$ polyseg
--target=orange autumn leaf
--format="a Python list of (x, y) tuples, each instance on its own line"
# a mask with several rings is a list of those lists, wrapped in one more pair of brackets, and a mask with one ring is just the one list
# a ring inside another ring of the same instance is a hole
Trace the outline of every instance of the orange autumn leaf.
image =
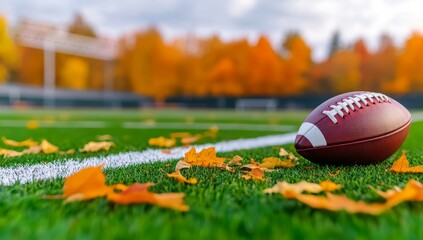
[(116, 193), (112, 191), (107, 194), (107, 200), (119, 204), (125, 204), (123, 205), (138, 203), (148, 203), (153, 204), (156, 202), (155, 195), (154, 193), (148, 191), (148, 188), (154, 184), (150, 183), (145, 183), (143, 184), (139, 183), (135, 183), (129, 186), (121, 185), (117, 185), (117, 189), (123, 190), (121, 192), (117, 193)]
[(94, 142), (92, 141), (86, 144), (85, 144), (83, 148), (78, 151), (83, 152), (97, 152), (102, 150), (107, 151), (113, 146), (115, 146), (116, 145), (112, 142)]
[(119, 204), (125, 204), (123, 205), (138, 203), (143, 203), (154, 204), (160, 207), (165, 208), (169, 208), (180, 211), (188, 211), (189, 207), (184, 203), (183, 199), (186, 195), (183, 193), (167, 193), (159, 194), (153, 193), (148, 191), (148, 188), (153, 184), (149, 183), (142, 184), (136, 183), (127, 187), (126, 189), (119, 193), (112, 192), (107, 195), (107, 199), (112, 202)]
[(411, 167), (410, 168), (408, 159), (406, 158), (405, 151), (404, 152), (403, 150), (402, 155), (397, 161), (396, 160), (390, 169), (391, 172), (402, 173), (423, 173), (423, 166), (417, 166)]
[(216, 151), (215, 147), (206, 148), (197, 153), (195, 147), (193, 147), (187, 152), (185, 154), (183, 161), (193, 166), (215, 167), (220, 167), (223, 162), (226, 158), (220, 158), (216, 156)]
[(335, 195), (327, 192), (327, 196), (321, 196), (302, 194), (294, 195), (291, 197), (313, 208), (322, 209), (333, 211), (337, 211), (344, 210), (350, 213), (363, 213), (368, 214), (377, 215), (388, 209), (389, 207), (382, 203), (367, 203), (363, 201), (355, 201), (343, 195)]
[(81, 170), (66, 178), (63, 188), (63, 197), (66, 198), (64, 202), (70, 202), (82, 200), (87, 200), (99, 197), (106, 196), (113, 189), (105, 184), (106, 178), (102, 171), (103, 165), (98, 166), (85, 168)]
[(262, 177), (264, 177), (264, 171), (259, 168), (254, 168), (250, 171), (244, 172), (245, 174), (241, 176), (243, 178), (247, 180), (251, 180), (260, 181), (266, 180)]
[(162, 136), (161, 136), (157, 138), (151, 138), (148, 140), (148, 144), (154, 146), (170, 148), (174, 147), (176, 143), (176, 139), (172, 138), (166, 138)]
[(29, 147), (38, 145), (38, 142), (36, 142), (31, 139), (27, 139), (23, 141), (18, 142), (18, 141), (7, 139), (7, 138), (3, 136), (2, 139), (2, 140), (6, 146), (7, 145), (13, 147), (23, 147), (21, 146)]
[(21, 152), (16, 151), (7, 149), (4, 149), (0, 148), (0, 156), (2, 156), (6, 158), (13, 157), (15, 157), (23, 155), (23, 153)]
[(325, 181), (324, 181), (319, 184), (321, 187), (323, 191), (331, 192), (337, 190), (341, 189), (343, 187), (339, 184), (337, 184), (331, 181), (327, 180)]
[(396, 187), (385, 192), (376, 189), (372, 187), (371, 188), (380, 196), (386, 199), (388, 204), (392, 206), (399, 204), (400, 202), (407, 201), (423, 201), (423, 184), (415, 180), (412, 179), (411, 178), (403, 189)]
[(175, 132), (170, 134), (170, 138), (185, 138), (192, 137), (192, 134), (188, 132)]
[(271, 169), (277, 168), (279, 167), (284, 168), (288, 168), (295, 167), (295, 165), (291, 160), (287, 160), (283, 161), (281, 159), (274, 157), (263, 158), (261, 165), (260, 163), (259, 167)]
[(178, 182), (182, 183), (195, 184), (197, 183), (197, 179), (195, 178), (186, 179), (181, 173), (180, 171), (178, 171), (171, 173), (167, 173), (167, 175), (168, 177), (176, 179)]

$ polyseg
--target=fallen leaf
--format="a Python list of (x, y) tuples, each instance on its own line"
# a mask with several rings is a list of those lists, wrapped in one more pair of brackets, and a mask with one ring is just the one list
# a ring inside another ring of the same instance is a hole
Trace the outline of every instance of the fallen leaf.
[(197, 179), (195, 178), (186, 179), (181, 173), (180, 171), (178, 171), (171, 173), (167, 173), (167, 176), (171, 178), (173, 178), (182, 183), (195, 184), (197, 183)]
[(185, 153), (184, 161), (193, 166), (215, 167), (219, 167), (223, 162), (226, 158), (220, 158), (216, 156), (216, 151), (215, 147), (212, 147), (206, 148), (197, 153), (195, 147), (194, 147), (189, 150), (189, 151)]
[(238, 155), (234, 155), (236, 156), (232, 157), (228, 163), (229, 166), (236, 165), (241, 165), (241, 161), (244, 159)]
[(309, 169), (313, 169), (315, 167), (311, 165), (307, 165), (309, 166), (304, 166), (304, 168)]
[(191, 168), (191, 165), (186, 162), (182, 160), (178, 161), (178, 162), (175, 167), (175, 171), (179, 171), (179, 170), (187, 168)]
[(269, 157), (263, 159), (261, 164), (258, 166), (264, 168), (273, 169), (279, 167), (286, 168), (290, 168), (295, 167), (295, 165), (291, 160), (287, 160), (283, 161), (281, 159), (274, 157)]
[(297, 195), (303, 193), (301, 192), (315, 193), (319, 193), (325, 191), (333, 191), (337, 190), (341, 188), (341, 186), (337, 184), (330, 181), (325, 181), (319, 184), (315, 183), (311, 183), (306, 181), (302, 181), (297, 183), (291, 184), (287, 182), (283, 181), (284, 182), (279, 182), (274, 185), (273, 187), (265, 189), (263, 192), (266, 193), (280, 193), (284, 196), (288, 198), (290, 198)]
[(279, 152), (279, 156), (284, 157), (289, 155), (289, 154), (284, 148), (280, 148)]
[(29, 129), (37, 129), (39, 128), (39, 124), (38, 121), (34, 120), (29, 120), (28, 122), (27, 120), (26, 128)]
[(170, 136), (170, 138), (185, 138), (192, 137), (192, 134), (188, 132), (174, 132), (176, 133), (171, 133)]
[(251, 171), (246, 171), (244, 172), (245, 174), (241, 176), (243, 178), (247, 180), (251, 180), (260, 181), (266, 180), (262, 177), (264, 176), (264, 171), (259, 168), (253, 168), (255, 169), (251, 169)]
[(396, 186), (396, 187), (385, 192), (376, 189), (372, 187), (371, 188), (376, 191), (377, 194), (382, 197), (386, 199), (389, 205), (396, 205), (401, 202), (406, 201), (423, 201), (423, 184), (415, 180), (411, 179), (412, 180), (409, 180), (405, 187), (402, 189)]
[(382, 203), (367, 203), (363, 201), (354, 201), (343, 195), (335, 195), (327, 192), (327, 196), (320, 196), (304, 194), (299, 194), (292, 197), (301, 202), (313, 208), (322, 209), (333, 211), (345, 210), (350, 213), (363, 213), (368, 214), (377, 215), (388, 209), (386, 205)]
[(54, 153), (59, 152), (59, 148), (56, 146), (47, 141), (48, 140), (43, 139), (40, 145), (41, 149), (42, 152), (46, 154)]
[(298, 159), (294, 154), (290, 152), (288, 155), (288, 159), (295, 161), (299, 160)]
[(2, 139), (2, 140), (6, 146), (7, 145), (13, 147), (23, 147), (21, 146), (29, 147), (38, 145), (38, 142), (36, 142), (31, 139), (27, 139), (23, 141), (19, 142), (18, 142), (14, 140), (7, 139), (7, 138), (3, 136)]
[(172, 138), (166, 138), (162, 136), (161, 136), (157, 138), (151, 138), (148, 140), (148, 144), (154, 146), (170, 148), (174, 147), (176, 143), (176, 139)]
[(96, 136), (97, 140), (102, 141), (108, 141), (112, 140), (112, 136), (108, 134), (103, 134), (105, 135), (100, 135)]
[(75, 150), (74, 149), (70, 149), (66, 151), (61, 151), (58, 153), (63, 155), (64, 154), (69, 154), (70, 155), (75, 153)]
[[(103, 165), (98, 166), (85, 168), (77, 172), (66, 178), (63, 188), (63, 193), (62, 197), (65, 198), (65, 202), (70, 202), (83, 200), (87, 200), (99, 197), (105, 196), (112, 191), (112, 188), (105, 184), (106, 177), (102, 171)], [(61, 195), (56, 195), (57, 198)], [(46, 196), (47, 198), (53, 196)]]
[(197, 134), (197, 135), (189, 137), (185, 137), (181, 139), (181, 143), (184, 145), (190, 145), (197, 141), (201, 139), (203, 137), (199, 134)]
[(236, 171), (227, 165), (228, 164), (222, 163), (219, 167), (233, 173), (234, 172)]
[(338, 170), (337, 171), (330, 173), (329, 174), (330, 177), (334, 177), (338, 175), (338, 174), (342, 171)]
[(17, 157), (23, 155), (23, 153), (21, 152), (16, 151), (7, 149), (0, 148), (0, 156), (2, 156), (6, 158), (15, 157)]
[(390, 169), (391, 172), (402, 173), (423, 173), (423, 166), (417, 166), (411, 167), (410, 168), (408, 159), (406, 158), (405, 151), (404, 152), (403, 150), (402, 155), (397, 161), (396, 160)]
[(35, 146), (32, 146), (22, 151), (24, 152), (21, 153), (26, 154), (37, 154), (41, 152), (42, 152), (42, 147), (39, 145)]
[(259, 169), (265, 172), (271, 172), (275, 171), (274, 169), (270, 169), (263, 167), (258, 166), (254, 164), (250, 163), (251, 164), (246, 164), (241, 166), (240, 168), (258, 169)]
[(78, 151), (83, 152), (97, 152), (102, 150), (107, 151), (109, 151), (110, 147), (114, 146), (116, 145), (112, 142), (94, 142), (92, 141), (86, 144), (85, 144), (83, 148)]
[(117, 193), (112, 192), (107, 195), (107, 199), (112, 202), (119, 204), (126, 204), (143, 203), (154, 204), (160, 207), (165, 208), (169, 208), (180, 211), (188, 211), (189, 207), (184, 203), (183, 199), (186, 195), (183, 193), (165, 193), (159, 194), (153, 193), (148, 191), (148, 188), (153, 184), (149, 183), (142, 184), (138, 183), (134, 183), (121, 192)]

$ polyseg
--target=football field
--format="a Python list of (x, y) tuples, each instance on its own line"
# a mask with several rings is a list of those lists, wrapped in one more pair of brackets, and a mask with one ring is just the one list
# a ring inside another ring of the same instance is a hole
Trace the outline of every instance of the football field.
[[(406, 202), (377, 216), (313, 209), (293, 199), (286, 199), (279, 194), (266, 195), (262, 191), (280, 181), (295, 183), (303, 180), (316, 183), (326, 180), (330, 180), (343, 186), (335, 194), (344, 194), (353, 199), (369, 202), (379, 202), (384, 201), (368, 185), (384, 190), (398, 186), (402, 188), (411, 179), (423, 182), (422, 173), (400, 174), (386, 171), (401, 154), (401, 150), (406, 150), (410, 165), (423, 165), (423, 113), (413, 112), (414, 121), (405, 144), (391, 157), (379, 165), (345, 167), (316, 165), (300, 157), (293, 148), (293, 136), (307, 115), (308, 111), (251, 112), (244, 111), (188, 110), (169, 109), (159, 110), (31, 110), (18, 110), (0, 109), (0, 136), (19, 141), (31, 138), (36, 141), (46, 139), (61, 150), (75, 149), (75, 154), (34, 154), (5, 158), (0, 156), (0, 239), (221, 239), (417, 239), (423, 236), (423, 204), (419, 202)], [(62, 200), (44, 199), (45, 195), (61, 194), (65, 176), (85, 167), (103, 164), (108, 184), (154, 183), (150, 190), (157, 193), (185, 192), (185, 203), (190, 207), (188, 212), (180, 212), (145, 204), (121, 205), (113, 204), (102, 198), (65, 204)], [(251, 158), (259, 161), (267, 157), (277, 157), (281, 146), (299, 158), (298, 164), (292, 168), (282, 168), (272, 172), (265, 172), (265, 181), (251, 181), (241, 177), (242, 171), (238, 167), (233, 173), (220, 168), (209, 168), (195, 167), (181, 170), (185, 177), (198, 179), (198, 183), (194, 185), (179, 183), (165, 175), (174, 171), (177, 162), (191, 146), (184, 146), (179, 142), (172, 148), (153, 147), (148, 144), (150, 138), (169, 137), (173, 133), (201, 134), (211, 129), (219, 129), (215, 137), (203, 137), (191, 144), (199, 149), (215, 145), (218, 157), (232, 158), (235, 154), (241, 156), (243, 165), (249, 163)], [(92, 153), (78, 152), (85, 144), (105, 135), (116, 145), (109, 150)], [(0, 148), (11, 148), (0, 142)], [(24, 147), (12, 148), (21, 151)]]

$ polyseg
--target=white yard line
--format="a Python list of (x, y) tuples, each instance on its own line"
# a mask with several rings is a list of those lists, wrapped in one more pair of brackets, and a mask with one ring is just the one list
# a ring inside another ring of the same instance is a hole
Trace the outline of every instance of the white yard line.
[(419, 112), (417, 113), (413, 113), (412, 116), (412, 121), (414, 122), (418, 122), (423, 121), (423, 113)]
[[(45, 121), (37, 121), (40, 128), (96, 128), (119, 127), (130, 129), (198, 129), (202, 129), (206, 130), (212, 126), (216, 126), (222, 130), (233, 130), (256, 131), (294, 131), (298, 127), (291, 125), (277, 125), (255, 124), (246, 124), (224, 123), (195, 123), (173, 122), (124, 122), (120, 124), (106, 121), (55, 121), (51, 122)], [(27, 125), (28, 121), (24, 120), (0, 120), (0, 127), (14, 127), (21, 128)]]
[[(159, 149), (150, 149), (140, 152), (132, 152), (122, 153), (101, 157), (96, 157), (88, 158), (84, 160), (76, 159), (46, 163), (0, 168), (0, 185), (12, 185), (16, 183), (24, 184), (36, 181), (53, 179), (57, 178), (66, 177), (74, 173), (83, 168), (91, 166), (96, 166), (105, 163), (105, 168), (114, 168), (125, 167), (145, 163), (150, 163), (162, 161), (167, 161), (181, 158), (189, 149), (186, 147), (179, 147), (171, 150), (171, 154), (165, 154)], [(218, 153), (249, 149), (293, 143), (296, 133), (287, 133), (289, 134), (274, 135), (255, 138), (231, 140), (212, 144), (207, 144), (195, 146), (198, 151), (207, 147), (215, 146)]]
[(207, 129), (212, 126), (216, 126), (222, 130), (234, 130), (257, 131), (292, 131), (297, 129), (297, 127), (292, 125), (277, 125), (255, 124), (247, 124), (225, 123), (191, 123), (169, 122), (154, 122), (150, 123), (134, 122), (124, 122), (122, 125), (123, 128), (136, 129), (150, 129), (148, 128), (157, 129)]

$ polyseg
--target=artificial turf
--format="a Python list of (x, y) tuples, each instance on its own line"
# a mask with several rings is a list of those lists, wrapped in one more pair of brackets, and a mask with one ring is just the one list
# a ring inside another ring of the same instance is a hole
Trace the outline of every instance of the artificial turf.
[[(183, 170), (185, 177), (195, 177), (200, 181), (195, 185), (186, 185), (167, 178), (163, 171), (172, 172), (177, 160), (167, 163), (144, 164), (123, 168), (105, 170), (108, 184), (143, 182), (155, 182), (151, 190), (155, 192), (184, 192), (186, 201), (190, 208), (189, 212), (183, 213), (148, 205), (123, 206), (112, 204), (101, 198), (90, 201), (63, 204), (61, 200), (45, 200), (43, 194), (60, 194), (64, 179), (44, 181), (24, 185), (0, 186), (0, 239), (8, 239), (142, 239), (333, 239), (417, 239), (423, 236), (423, 204), (418, 202), (404, 203), (378, 216), (316, 210), (294, 200), (284, 198), (279, 195), (265, 195), (261, 191), (279, 181), (298, 182), (302, 180), (317, 182), (329, 179), (344, 186), (337, 193), (346, 195), (354, 199), (372, 202), (383, 201), (367, 185), (372, 185), (383, 190), (398, 186), (403, 187), (409, 179), (423, 180), (422, 174), (397, 174), (386, 171), (399, 155), (399, 151), (392, 157), (379, 165), (342, 167), (315, 165), (300, 157), (300, 164), (293, 168), (266, 173), (267, 180), (262, 182), (248, 181), (241, 178), (239, 172), (231, 173), (226, 170), (195, 167)], [(46, 116), (55, 116), (53, 121), (65, 121), (93, 119), (112, 122), (154, 120), (158, 122), (183, 121), (188, 117), (195, 122), (222, 122), (226, 121), (244, 123), (253, 120), (257, 123), (270, 125), (269, 119), (274, 117), (279, 123), (299, 125), (305, 116), (304, 112), (257, 113), (222, 111), (142, 111), (120, 112), (115, 116), (99, 111), (66, 111), (67, 119), (60, 119), (60, 113), (31, 110), (30, 114), (26, 112), (0, 113), (10, 120), (17, 119), (23, 120), (32, 119), (42, 120)], [(146, 149), (148, 138), (185, 130), (124, 129), (117, 127), (102, 129), (74, 129), (58, 128), (29, 130), (23, 127), (7, 128), (1, 127), (1, 135), (20, 140), (30, 137), (37, 139), (45, 138), (64, 149), (80, 147), (100, 134), (111, 134), (117, 146), (111, 152), (84, 155), (79, 153), (70, 157), (82, 159), (90, 156)], [(403, 146), (412, 165), (423, 165), (423, 148), (420, 143), (423, 132), (423, 122), (414, 122), (409, 136)], [(223, 157), (230, 157), (237, 154), (247, 160), (253, 158), (257, 160), (278, 154), (278, 146), (217, 154)], [(56, 160), (61, 157), (63, 162), (68, 158), (55, 155), (30, 155), (20, 158), (0, 159), (0, 167)], [(239, 131), (221, 130), (217, 139), (203, 139), (201, 143), (274, 134), (276, 132), (256, 131)], [(341, 169), (341, 173), (333, 177), (328, 174)], [(294, 151), (292, 144), (283, 146), (290, 151)], [(187, 130), (194, 133), (202, 130)]]

